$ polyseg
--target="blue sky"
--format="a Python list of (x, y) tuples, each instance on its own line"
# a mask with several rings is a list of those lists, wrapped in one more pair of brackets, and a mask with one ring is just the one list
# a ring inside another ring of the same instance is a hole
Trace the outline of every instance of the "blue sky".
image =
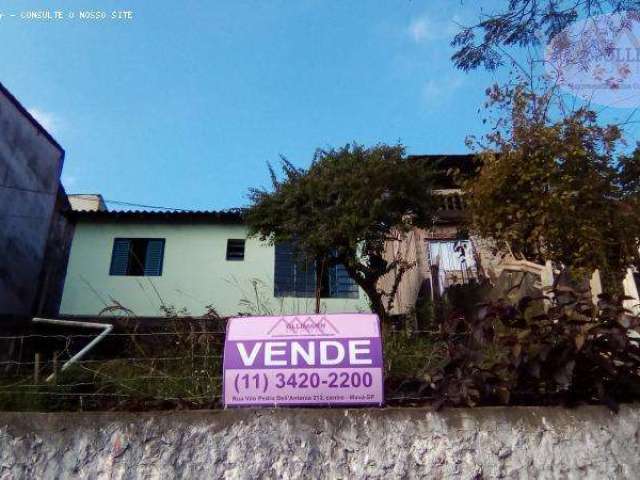
[[(133, 22), (29, 22), (9, 17), (0, 18), (0, 80), (55, 136), (68, 153), (62, 179), (69, 192), (101, 192), (106, 199), (180, 208), (219, 209), (245, 205), (247, 188), (268, 184), (266, 161), (277, 161), (280, 153), (299, 166), (308, 165), (316, 147), (339, 146), (353, 140), (366, 144), (402, 141), (411, 153), (465, 153), (464, 136), (482, 131), (478, 110), (493, 76), (483, 72), (463, 73), (451, 66), (449, 42), (455, 30), (455, 22), (469, 22), (477, 18), (476, 2), (397, 0), (359, 2), (306, 0), (293, 1), (101, 1), (82, 1), (82, 7), (102, 9), (129, 8), (134, 12)], [(9, 14), (35, 8), (76, 10), (78, 1), (0, 1), (0, 13)]]

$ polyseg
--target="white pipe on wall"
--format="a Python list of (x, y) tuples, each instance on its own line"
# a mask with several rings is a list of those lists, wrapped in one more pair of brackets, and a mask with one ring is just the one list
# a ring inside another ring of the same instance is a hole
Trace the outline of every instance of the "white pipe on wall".
[[(62, 326), (67, 326), (85, 328), (91, 328), (102, 329), (103, 331), (83, 348), (66, 362), (65, 362), (59, 371), (64, 371), (70, 366), (86, 354), (107, 335), (113, 330), (113, 325), (101, 323), (66, 320), (39, 318), (38, 317), (31, 319), (35, 323), (43, 323)], [(56, 372), (47, 377), (46, 382), (52, 381), (55, 377)]]

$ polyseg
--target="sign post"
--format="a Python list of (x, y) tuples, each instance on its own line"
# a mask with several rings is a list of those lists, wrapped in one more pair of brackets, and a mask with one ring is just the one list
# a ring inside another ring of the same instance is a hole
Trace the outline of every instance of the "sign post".
[(379, 321), (375, 314), (328, 314), (324, 315), (310, 315), (255, 317), (236, 317), (228, 321), (224, 352), (223, 393), (225, 406), (383, 405), (383, 357)]

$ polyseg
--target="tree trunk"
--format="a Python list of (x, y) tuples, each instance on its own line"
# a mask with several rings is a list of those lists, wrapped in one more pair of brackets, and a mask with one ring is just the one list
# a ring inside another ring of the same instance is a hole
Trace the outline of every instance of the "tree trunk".
[(384, 307), (384, 303), (382, 299), (382, 294), (378, 291), (376, 287), (379, 277), (376, 277), (375, 280), (370, 277), (365, 277), (364, 275), (360, 275), (349, 263), (343, 259), (342, 263), (353, 280), (362, 288), (369, 299), (369, 302), (372, 312), (378, 316), (382, 325), (386, 323), (388, 315)]
[(382, 294), (378, 291), (376, 287), (364, 282), (359, 286), (361, 286), (369, 298), (369, 302), (373, 313), (377, 314), (379, 318), (382, 325), (386, 324), (387, 318), (387, 312), (384, 307), (384, 304), (382, 298)]
[(318, 314), (320, 313), (321, 300), (322, 286), (322, 279), (324, 271), (326, 260), (325, 258), (319, 259), (316, 256), (315, 263), (316, 280), (315, 291), (315, 313)]

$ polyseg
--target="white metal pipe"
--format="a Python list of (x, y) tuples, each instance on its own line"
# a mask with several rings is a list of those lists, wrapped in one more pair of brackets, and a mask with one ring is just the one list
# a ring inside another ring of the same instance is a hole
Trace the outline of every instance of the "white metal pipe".
[[(37, 318), (38, 317), (32, 319), (33, 322), (38, 323), (43, 323), (62, 326), (66, 326), (86, 328), (91, 328), (102, 329), (103, 331), (83, 348), (66, 362), (65, 362), (59, 371), (64, 371), (70, 366), (86, 354), (107, 335), (113, 330), (113, 325), (109, 324), (92, 322), (87, 322), (55, 319)], [(52, 381), (55, 377), (56, 371), (46, 378), (46, 382)]]

